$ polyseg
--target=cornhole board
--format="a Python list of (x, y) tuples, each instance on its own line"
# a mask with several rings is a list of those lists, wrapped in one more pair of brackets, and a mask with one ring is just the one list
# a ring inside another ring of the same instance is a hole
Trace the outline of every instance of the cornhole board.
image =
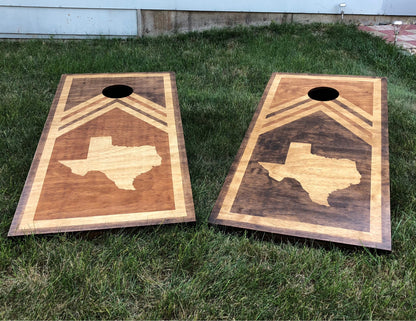
[(210, 223), (294, 236), (376, 248), (386, 250), (391, 250), (387, 106), (386, 78), (274, 73), (271, 78), (218, 198), (210, 217)]
[(9, 232), (9, 236), (39, 233), (47, 233), (148, 225), (194, 221), (195, 217), (174, 73), (124, 73), (120, 74), (75, 74), (62, 76)]

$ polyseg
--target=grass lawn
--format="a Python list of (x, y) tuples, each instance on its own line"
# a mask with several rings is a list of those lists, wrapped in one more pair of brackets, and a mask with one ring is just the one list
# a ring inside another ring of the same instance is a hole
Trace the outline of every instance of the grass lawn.
[[(121, 40), (62, 41), (58, 40), (0, 41), (0, 319), (329, 319), (416, 319), (416, 57), (405, 55), (391, 45), (357, 30), (354, 26), (334, 25), (300, 25), (286, 24), (257, 28), (241, 28), (167, 37)], [(208, 217), (271, 74), (276, 71), (285, 72), (388, 76), (392, 225), (393, 252), (389, 254), (343, 248), (333, 244), (325, 246), (311, 242), (280, 240), (264, 234), (225, 230), (207, 223)], [(96, 232), (33, 236), (10, 239), (6, 237), (61, 74), (69, 73), (136, 72), (175, 71), (197, 219), (197, 224), (145, 227)]]

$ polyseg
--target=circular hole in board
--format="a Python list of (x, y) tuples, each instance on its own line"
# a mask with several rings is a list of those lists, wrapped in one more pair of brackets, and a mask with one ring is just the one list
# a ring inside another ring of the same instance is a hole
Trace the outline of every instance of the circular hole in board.
[(132, 94), (133, 92), (133, 88), (129, 87), (131, 86), (116, 84), (118, 85), (112, 85), (107, 87), (103, 89), (102, 94), (107, 97), (112, 98), (121, 98), (126, 97)]
[(321, 101), (328, 101), (336, 99), (339, 95), (339, 92), (335, 89), (330, 87), (318, 87), (311, 89), (308, 93), (308, 95), (311, 99)]

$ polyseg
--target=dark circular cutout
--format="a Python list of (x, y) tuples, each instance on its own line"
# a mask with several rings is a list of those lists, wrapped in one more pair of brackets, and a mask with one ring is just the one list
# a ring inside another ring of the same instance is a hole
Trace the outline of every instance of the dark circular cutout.
[(308, 95), (311, 99), (321, 101), (328, 101), (336, 99), (339, 95), (339, 93), (336, 89), (328, 87), (318, 87), (311, 89), (308, 93)]
[(121, 98), (126, 97), (132, 94), (134, 89), (129, 86), (125, 85), (118, 85), (120, 84), (116, 85), (109, 86), (103, 89), (102, 94), (107, 97), (112, 98)]

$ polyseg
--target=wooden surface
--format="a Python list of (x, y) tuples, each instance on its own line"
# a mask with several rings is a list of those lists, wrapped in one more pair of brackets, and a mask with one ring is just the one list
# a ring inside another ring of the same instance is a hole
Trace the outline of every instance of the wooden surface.
[(9, 236), (37, 233), (72, 231), (194, 221), (195, 217), (174, 73), (127, 73), (123, 74), (93, 74), (63, 75), (35, 155), (10, 231)]
[[(295, 236), (376, 248), (386, 250), (391, 248), (389, 178), (386, 78), (293, 74), (275, 73), (271, 78), (212, 212), (210, 219), (211, 223)], [(312, 99), (307, 95), (312, 91), (317, 98), (314, 88), (331, 88), (328, 98)]]

